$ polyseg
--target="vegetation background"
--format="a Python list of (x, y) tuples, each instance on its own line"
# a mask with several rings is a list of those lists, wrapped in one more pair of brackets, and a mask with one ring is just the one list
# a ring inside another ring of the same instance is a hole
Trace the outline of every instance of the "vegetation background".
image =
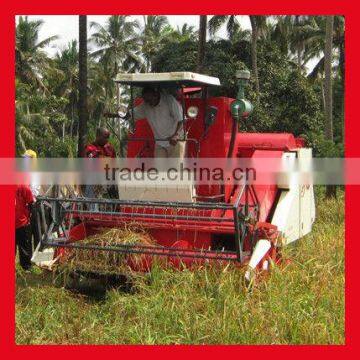
[[(95, 128), (105, 122), (103, 112), (123, 110), (128, 98), (127, 90), (123, 89), (121, 110), (116, 107), (116, 89), (113, 80), (117, 72), (176, 71), (196, 71), (219, 77), (223, 86), (212, 94), (235, 97), (237, 88), (235, 74), (238, 69), (251, 69), (252, 76), (247, 95), (255, 106), (253, 116), (240, 124), (240, 131), (290, 132), (305, 138), (317, 156), (339, 156), (343, 155), (344, 131), (344, 75), (345, 71), (344, 18), (339, 16), (250, 16), (251, 30), (242, 29), (238, 16), (232, 15), (217, 16), (200, 16), (199, 31), (185, 23), (181, 28), (171, 28), (167, 16), (144, 16), (142, 23), (129, 16), (110, 16), (104, 26), (93, 22), (87, 25), (95, 31), (87, 41), (97, 50), (83, 54), (87, 57), (88, 131), (82, 136), (93, 140)], [(39, 42), (39, 31), (43, 22), (19, 16), (16, 29), (16, 119), (17, 155), (28, 148), (35, 149), (43, 157), (69, 157), (77, 155), (79, 128), (78, 104), (79, 98), (79, 48), (75, 39), (51, 58), (43, 49), (55, 40), (55, 35)], [(218, 39), (217, 34), (221, 24), (226, 24), (228, 39)], [(123, 123), (122, 140), (127, 140), (127, 125)], [(310, 61), (316, 63), (311, 72), (306, 71)], [(111, 125), (115, 130), (119, 124), (115, 119)], [(326, 42), (330, 51), (325, 52)]]

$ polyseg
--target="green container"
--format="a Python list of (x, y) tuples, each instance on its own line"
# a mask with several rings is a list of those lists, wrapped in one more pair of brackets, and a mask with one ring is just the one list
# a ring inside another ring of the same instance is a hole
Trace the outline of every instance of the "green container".
[(243, 118), (244, 118), (248, 117), (253, 110), (253, 106), (250, 101), (243, 99), (237, 99), (232, 102), (231, 107), (231, 113), (234, 119), (238, 121), (239, 121)]
[(253, 106), (250, 101), (245, 99), (245, 87), (250, 77), (250, 73), (245, 70), (241, 71), (238, 71), (236, 75), (238, 79), (238, 92), (236, 100), (233, 101), (231, 105), (231, 113), (233, 118), (237, 121), (239, 121), (244, 118), (248, 117), (253, 110)]

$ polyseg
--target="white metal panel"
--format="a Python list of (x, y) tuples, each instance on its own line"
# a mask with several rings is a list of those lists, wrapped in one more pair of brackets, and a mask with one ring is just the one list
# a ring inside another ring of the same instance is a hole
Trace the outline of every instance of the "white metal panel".
[(287, 244), (296, 240), (300, 237), (299, 226), (300, 211), (299, 198), (299, 186), (294, 186), (289, 190), (282, 190), (271, 223), (276, 226), (281, 233), (284, 238), (284, 244)]
[(190, 186), (186, 187), (152, 187), (148, 186), (144, 187), (119, 186), (119, 199), (124, 200), (132, 200), (155, 201), (165, 201), (192, 202), (194, 194), (193, 190)]
[[(315, 219), (315, 205), (314, 192), (311, 178), (310, 180), (309, 178), (307, 183), (302, 183), (300, 186), (300, 237), (304, 236), (310, 232)], [(305, 169), (310, 169), (311, 165), (312, 155), (312, 150), (308, 148), (301, 148), (296, 152), (298, 153), (299, 165)]]
[[(278, 188), (282, 190), (272, 218), (272, 224), (276, 225), (283, 235), (285, 244), (291, 243), (310, 232), (315, 218), (315, 204), (313, 188), (311, 178), (307, 184), (302, 184), (303, 178), (300, 182), (295, 179), (292, 181), (291, 176), (283, 181)], [(299, 165), (311, 167), (312, 149), (302, 148), (294, 152), (284, 154), (283, 158), (290, 159), (294, 158), (295, 155), (299, 161)]]
[(193, 183), (189, 181), (166, 183), (143, 182), (119, 180), (118, 185), (119, 195), (119, 199), (124, 200), (133, 200), (156, 201), (166, 201), (193, 202), (195, 195), (195, 188)]
[(118, 74), (115, 79), (116, 82), (125, 83), (139, 83), (146, 82), (150, 83), (155, 82), (184, 82), (188, 81), (194, 83), (204, 84), (207, 85), (220, 86), (220, 80), (215, 77), (204, 75), (191, 72), (167, 72), (163, 73), (134, 73), (130, 74), (122, 73)]
[(46, 248), (41, 251), (40, 250), (41, 244), (40, 242), (34, 251), (34, 252), (32, 256), (31, 261), (40, 267), (50, 269), (54, 265), (57, 260), (54, 256), (55, 254), (55, 249), (53, 248)]
[[(295, 180), (293, 174), (282, 174), (278, 176), (277, 183), (279, 188), (289, 190), (291, 186), (295, 183)], [(282, 165), (284, 169), (290, 169), (296, 165), (296, 153), (294, 152), (285, 152), (287, 153), (283, 153), (281, 161), (282, 161)]]

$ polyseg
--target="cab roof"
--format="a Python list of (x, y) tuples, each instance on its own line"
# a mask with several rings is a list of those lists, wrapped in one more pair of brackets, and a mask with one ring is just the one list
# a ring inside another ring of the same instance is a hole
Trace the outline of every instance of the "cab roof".
[(135, 86), (142, 87), (149, 86), (174, 87), (178, 86), (179, 87), (185, 86), (185, 87), (208, 86), (220, 86), (220, 81), (218, 78), (191, 72), (165, 72), (163, 73), (134, 73), (130, 74), (126, 73), (121, 73), (116, 76), (115, 82), (122, 84)]

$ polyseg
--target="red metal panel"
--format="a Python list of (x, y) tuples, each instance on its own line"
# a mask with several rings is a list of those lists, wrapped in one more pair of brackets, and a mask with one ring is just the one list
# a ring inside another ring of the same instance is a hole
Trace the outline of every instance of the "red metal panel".
[(289, 151), (298, 148), (298, 145), (295, 138), (292, 134), (284, 133), (279, 134), (277, 133), (240, 133), (237, 137), (237, 141), (238, 155), (241, 156), (243, 151), (248, 151), (249, 149), (258, 150), (274, 150)]

